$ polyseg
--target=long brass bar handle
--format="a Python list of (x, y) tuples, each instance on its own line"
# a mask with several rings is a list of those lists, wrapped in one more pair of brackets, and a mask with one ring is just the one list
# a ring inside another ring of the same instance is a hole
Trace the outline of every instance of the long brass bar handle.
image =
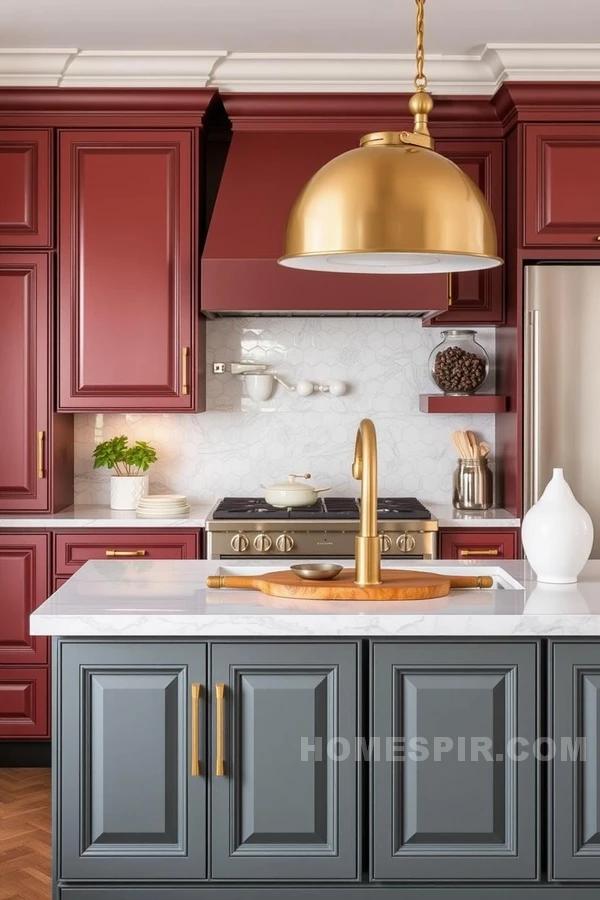
[(197, 683), (191, 683), (191, 700), (192, 704), (191, 709), (191, 768), (190, 773), (192, 777), (196, 777), (200, 775), (199, 745), (199, 706), (201, 690), (201, 685)]
[(452, 273), (447, 273), (447, 304), (449, 309), (451, 308), (453, 303), (452, 284)]
[(133, 550), (125, 550), (107, 549), (105, 552), (106, 557), (141, 557), (145, 556), (147, 551), (143, 549)]
[(45, 431), (38, 431), (37, 440), (37, 475), (39, 479), (45, 478), (44, 457)]
[(189, 362), (189, 358), (190, 348), (186, 346), (182, 348), (182, 354), (181, 393), (186, 396), (189, 392), (188, 374)]
[(499, 556), (499, 549), (460, 549), (460, 557), (483, 556)]
[(216, 709), (216, 748), (215, 775), (218, 777), (224, 776), (225, 772), (224, 747), (224, 707), (225, 685), (221, 683), (215, 685)]

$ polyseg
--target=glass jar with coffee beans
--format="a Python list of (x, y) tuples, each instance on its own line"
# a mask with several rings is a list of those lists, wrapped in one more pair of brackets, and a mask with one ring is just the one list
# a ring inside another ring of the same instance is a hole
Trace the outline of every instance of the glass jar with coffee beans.
[(442, 340), (431, 353), (429, 363), (431, 376), (435, 384), (446, 394), (455, 396), (472, 394), (481, 388), (485, 381), (489, 370), (489, 358), (485, 350), (476, 340), (476, 330), (454, 329), (441, 332)]

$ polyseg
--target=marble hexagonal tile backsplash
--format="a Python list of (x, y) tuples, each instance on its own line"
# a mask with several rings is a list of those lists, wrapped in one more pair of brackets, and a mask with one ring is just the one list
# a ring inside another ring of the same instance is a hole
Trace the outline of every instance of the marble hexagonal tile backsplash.
[[(75, 503), (108, 503), (109, 494), (108, 472), (91, 467), (94, 444), (120, 433), (155, 443), (160, 460), (151, 470), (151, 492), (184, 492), (194, 502), (210, 502), (224, 495), (260, 496), (262, 484), (272, 483), (290, 472), (312, 472), (314, 484), (330, 485), (338, 495), (357, 496), (359, 487), (350, 474), (356, 428), (362, 417), (372, 417), (378, 430), (380, 495), (417, 496), (424, 502), (449, 502), (456, 456), (450, 440), (454, 429), (472, 429), (494, 449), (494, 416), (427, 415), (419, 412), (418, 395), (435, 391), (428, 375), (428, 356), (440, 337), (440, 330), (423, 328), (420, 320), (397, 318), (260, 318), (224, 318), (207, 322), (207, 412), (198, 415), (88, 414), (75, 416), (76, 466)], [(290, 384), (305, 379), (323, 383), (335, 378), (348, 383), (348, 393), (341, 397), (315, 393), (305, 399), (278, 386), (270, 399), (262, 404), (247, 397), (241, 377), (212, 374), (212, 363), (244, 361), (266, 363)], [(494, 359), (494, 329), (479, 329), (478, 338)], [(493, 370), (484, 390), (493, 390)]]

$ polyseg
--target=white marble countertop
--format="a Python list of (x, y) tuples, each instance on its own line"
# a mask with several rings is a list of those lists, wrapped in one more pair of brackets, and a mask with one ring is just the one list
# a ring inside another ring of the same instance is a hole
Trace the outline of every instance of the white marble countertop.
[(521, 524), (521, 520), (502, 508), (494, 508), (479, 512), (475, 511), (467, 512), (455, 510), (451, 504), (443, 504), (425, 503), (433, 517), (437, 519), (440, 528), (464, 528), (468, 529), (483, 528), (518, 528)]
[[(267, 636), (444, 636), (581, 636), (600, 635), (600, 560), (589, 561), (578, 584), (562, 586), (538, 585), (527, 563), (520, 561), (505, 562), (502, 566), (487, 566), (475, 561), (415, 561), (412, 567), (447, 573), (493, 574), (498, 584), (495, 589), (454, 591), (446, 598), (415, 602), (354, 602), (283, 600), (265, 596), (255, 591), (207, 590), (206, 577), (219, 571), (219, 561), (90, 561), (30, 616), (31, 634), (107, 637), (160, 636)], [(240, 574), (263, 573), (274, 567), (229, 564), (225, 569)]]
[[(73, 506), (54, 514), (4, 515), (0, 516), (0, 529), (26, 528), (31, 529), (86, 528), (204, 528), (209, 514), (214, 504), (192, 506), (188, 517), (172, 519), (149, 519), (136, 517), (135, 511), (126, 511), (112, 510), (106, 506)], [(426, 504), (433, 517), (438, 519), (439, 527), (462, 527), (466, 528), (495, 527), (520, 527), (520, 521), (505, 510), (498, 508), (480, 512), (458, 512), (449, 504)]]
[(174, 518), (138, 518), (134, 510), (113, 510), (106, 506), (73, 506), (54, 514), (5, 515), (0, 516), (0, 528), (54, 529), (59, 528), (204, 528), (208, 515), (214, 504), (191, 506), (189, 516)]

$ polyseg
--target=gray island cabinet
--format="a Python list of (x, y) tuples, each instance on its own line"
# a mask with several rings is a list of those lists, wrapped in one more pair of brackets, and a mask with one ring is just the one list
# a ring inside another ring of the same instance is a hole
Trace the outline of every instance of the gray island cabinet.
[[(590, 561), (576, 586), (538, 585), (522, 560), (491, 569), (495, 587), (479, 591), (458, 590), (438, 600), (394, 603), (279, 600), (249, 591), (209, 590), (204, 585), (216, 566), (208, 561), (89, 562), (30, 616), (30, 634), (53, 636), (53, 900), (600, 900), (600, 561)], [(445, 561), (442, 567), (483, 574), (479, 565)]]
[[(384, 900), (567, 898), (597, 899), (600, 888), (600, 762), (598, 754), (600, 711), (600, 642), (534, 640), (252, 639), (110, 639), (60, 638), (55, 640), (55, 896), (67, 900), (309, 900), (380, 897)], [(540, 736), (586, 739), (585, 760), (537, 760), (532, 750)], [(430, 750), (426, 759), (406, 751), (418, 740)], [(543, 701), (548, 674), (548, 716)], [(482, 749), (473, 756), (473, 741)]]

